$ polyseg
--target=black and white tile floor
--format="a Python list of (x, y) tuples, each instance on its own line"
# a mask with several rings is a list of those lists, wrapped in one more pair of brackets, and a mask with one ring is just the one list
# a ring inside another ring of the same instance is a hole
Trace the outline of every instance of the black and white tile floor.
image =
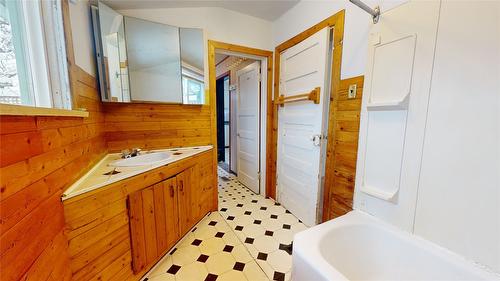
[(174, 280), (178, 281), (213, 280), (251, 281), (256, 280), (290, 280), (292, 245), (293, 235), (307, 227), (283, 207), (271, 200), (255, 194), (237, 181), (236, 177), (219, 168), (219, 212), (215, 212), (208, 215), (189, 233), (178, 243), (174, 249), (159, 262), (157, 266), (150, 271), (146, 277), (148, 281), (160, 281)]

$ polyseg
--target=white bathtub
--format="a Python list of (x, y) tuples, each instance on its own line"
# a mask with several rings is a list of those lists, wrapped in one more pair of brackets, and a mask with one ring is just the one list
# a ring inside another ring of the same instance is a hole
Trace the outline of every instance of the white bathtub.
[(499, 275), (484, 270), (457, 255), (443, 249), (427, 241), (399, 230), (394, 227), (371, 216), (357, 211), (353, 211), (334, 220), (319, 225), (297, 234), (294, 239), (293, 252), (292, 281), (349, 280), (500, 280)]

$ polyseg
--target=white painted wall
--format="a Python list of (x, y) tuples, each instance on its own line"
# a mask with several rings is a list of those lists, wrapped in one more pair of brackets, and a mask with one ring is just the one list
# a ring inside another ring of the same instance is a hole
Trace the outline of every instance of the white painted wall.
[[(376, 38), (380, 38), (380, 44), (370, 45), (369, 50), (363, 98), (361, 111), (355, 193), (354, 198), (355, 208), (365, 211), (408, 232), (413, 231), (420, 168), (425, 130), (426, 117), (433, 64), (433, 55), (435, 47), (440, 5), (438, 1), (412, 1), (384, 14), (378, 23), (371, 28), (370, 33), (374, 34), (372, 42), (377, 42)], [(376, 110), (367, 110), (368, 104), (378, 104), (388, 101), (397, 101), (405, 98), (409, 92), (409, 101), (403, 110), (388, 110), (380, 107)], [(384, 196), (395, 196), (391, 199), (385, 199)], [(409, 33), (416, 37), (408, 37)]]
[[(364, 74), (367, 57), (368, 32), (372, 23), (371, 16), (346, 0), (330, 1), (305, 1), (303, 0), (296, 5), (273, 23), (273, 46), (276, 46), (310, 27), (331, 16), (343, 9), (346, 9), (345, 21), (342, 66), (341, 75), (342, 79), (356, 76)], [(364, 2), (373, 7), (379, 4), (383, 13), (409, 0), (368, 0)]]
[[(399, 201), (395, 204), (403, 204), (401, 209), (392, 208), (393, 214), (381, 214), (382, 204), (370, 205), (369, 212), (400, 227), (500, 273), (500, 1), (452, 1), (446, 0), (441, 3), (440, 11), (434, 15), (430, 11), (424, 14), (440, 21), (424, 20), (421, 26), (432, 24), (437, 31), (435, 52), (416, 53), (417, 64), (430, 59), (433, 68), (423, 72), (430, 75), (419, 78), (415, 76), (417, 66), (414, 70), (413, 83), (429, 90), (411, 91), (409, 120), (423, 120), (422, 126), (423, 137), (406, 135), (413, 143), (405, 143), (405, 157), (403, 163), (402, 175), (416, 179), (417, 185), (411, 203)], [(388, 219), (389, 215), (397, 215), (414, 207), (414, 211), (409, 216), (408, 223), (404, 226)], [(411, 22), (415, 17), (403, 22), (388, 17), (389, 21), (383, 23), (386, 30), (394, 31)], [(361, 193), (363, 163), (358, 161), (356, 194)], [(359, 159), (363, 157), (363, 147), (367, 137), (361, 130)], [(413, 184), (401, 180), (400, 192), (413, 188)], [(421, 161), (405, 166), (411, 157), (407, 156), (421, 155)], [(355, 196), (355, 207), (363, 209), (362, 196)], [(402, 7), (391, 12), (407, 17)], [(370, 79), (368, 70), (365, 88), (370, 89)], [(418, 34), (421, 44), (426, 39)], [(362, 128), (365, 121), (362, 114)], [(379, 160), (384, 163), (383, 154)]]
[(159, 9), (144, 9), (120, 10), (119, 12), (125, 15), (136, 17), (148, 20), (182, 27), (201, 28), (205, 30), (208, 39), (229, 43), (264, 49), (272, 49), (272, 40), (271, 23), (264, 20), (221, 8), (215, 8), (203, 7), (201, 8), (181, 8)]
[(428, 112), (414, 232), (419, 235), (489, 267), (500, 273), (500, 1), (443, 1), (441, 9), (434, 66)]
[[(236, 12), (221, 8), (211, 7), (204, 7), (202, 8), (147, 9), (119, 10), (124, 15), (131, 16), (148, 20), (182, 27), (199, 28), (204, 29), (206, 39), (270, 50), (273, 49), (272, 29), (271, 22)], [(95, 65), (92, 28), (89, 4), (89, 0), (79, 0), (74, 3), (70, 0), (70, 14), (74, 46), (75, 60), (76, 64), (91, 75), (95, 76)]]

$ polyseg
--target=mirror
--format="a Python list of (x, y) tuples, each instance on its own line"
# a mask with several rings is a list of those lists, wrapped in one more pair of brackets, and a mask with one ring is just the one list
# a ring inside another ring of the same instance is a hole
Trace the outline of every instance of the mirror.
[(99, 88), (103, 102), (148, 102), (186, 104), (205, 104), (204, 87), (204, 47), (203, 30), (195, 28), (181, 28), (122, 15), (99, 1), (97, 6), (92, 6), (92, 14), (99, 79)]

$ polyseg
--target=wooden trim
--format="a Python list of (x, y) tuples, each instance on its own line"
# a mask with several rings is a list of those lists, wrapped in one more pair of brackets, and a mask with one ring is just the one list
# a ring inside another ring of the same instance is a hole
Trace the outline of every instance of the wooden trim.
[[(208, 43), (208, 56), (209, 78), (209, 92), (211, 111), (212, 143), (214, 147), (214, 165), (217, 166), (217, 137), (216, 114), (216, 101), (215, 97), (216, 85), (216, 79), (215, 50), (223, 50), (250, 55), (262, 57), (267, 59), (267, 104), (266, 113), (267, 117), (266, 140), (266, 155), (272, 155), (273, 148), (271, 139), (272, 139), (274, 126), (273, 119), (274, 105), (272, 96), (273, 52), (271, 51), (247, 47), (209, 40)], [(266, 196), (270, 196), (272, 188), (266, 179)], [(266, 173), (267, 175), (269, 165), (266, 165)], [(217, 175), (215, 173), (214, 177), (215, 181), (217, 181)], [(217, 173), (217, 169), (213, 172)], [(269, 162), (270, 158), (266, 160)], [(217, 187), (217, 182), (215, 184)]]
[[(345, 10), (342, 10), (282, 43), (275, 48), (275, 61), (274, 84), (274, 99), (279, 100), (280, 95), (279, 91), (280, 71), (280, 54), (287, 49), (296, 45), (322, 29), (328, 27), (334, 27), (334, 43), (333, 58), (331, 76), (330, 103), (329, 108), (333, 109), (334, 93), (338, 92), (340, 81), (341, 66), (343, 42), (345, 14)], [(268, 154), (271, 158), (267, 165), (267, 184), (270, 188), (269, 196), (276, 199), (276, 181), (277, 143), (278, 109), (279, 105), (275, 105), (273, 113), (273, 124), (272, 135), (270, 138), (273, 150), (268, 150)], [(329, 121), (327, 154), (326, 167), (327, 175), (329, 170), (332, 166), (329, 162), (332, 158), (333, 149), (332, 146), (333, 135), (332, 120), (334, 115), (331, 111)], [(330, 193), (328, 187), (325, 182), (324, 195)], [(325, 202), (329, 199), (325, 195), (323, 206), (328, 206), (329, 202)], [(323, 218), (325, 217), (325, 213), (323, 209)]]
[[(325, 177), (325, 190), (325, 202), (323, 216), (324, 221), (343, 215), (352, 210), (356, 168), (358, 140), (359, 136), (359, 127), (361, 104), (363, 93), (364, 76), (358, 76), (341, 80), (339, 89), (335, 94), (334, 103), (328, 119), (333, 120), (331, 124), (332, 132), (328, 133), (333, 137), (328, 139), (331, 157), (327, 163), (329, 172)], [(348, 98), (349, 85), (357, 85), (357, 92), (354, 98)]]
[(76, 117), (89, 117), (89, 112), (80, 110), (72, 110), (53, 108), (35, 107), (31, 106), (19, 105), (4, 104), (0, 104), (0, 115), (21, 116), (53, 116)]
[(334, 47), (332, 67), (331, 80), (330, 105), (329, 106), (330, 110), (329, 115), (327, 147), (325, 171), (325, 183), (323, 189), (323, 200), (322, 221), (327, 221), (329, 207), (331, 203), (329, 199), (330, 190), (333, 184), (332, 177), (334, 170), (334, 164), (333, 164), (335, 152), (334, 134), (336, 118), (337, 117), (336, 110), (337, 95), (339, 91), (340, 87), (341, 68), (343, 47), (344, 25), (344, 20), (345, 14), (343, 10), (336, 21), (334, 32)]
[(63, 25), (65, 39), (67, 60), (70, 89), (72, 100), (72, 110), (53, 108), (34, 107), (32, 106), (20, 105), (0, 104), (0, 115), (23, 116), (51, 116), (74, 117), (88, 117), (89, 113), (85, 109), (81, 110), (79, 105), (78, 94), (76, 94), (74, 84), (78, 81), (78, 77), (77, 73), (79, 69), (75, 64), (74, 52), (72, 39), (72, 35), (69, 11), (69, 5), (68, 0), (61, 0), (62, 9)]
[(287, 103), (300, 101), (309, 100), (314, 102), (314, 104), (319, 104), (320, 100), (320, 87), (317, 87), (308, 93), (301, 94), (290, 96), (288, 96), (280, 95), (278, 100), (274, 102), (282, 107)]

